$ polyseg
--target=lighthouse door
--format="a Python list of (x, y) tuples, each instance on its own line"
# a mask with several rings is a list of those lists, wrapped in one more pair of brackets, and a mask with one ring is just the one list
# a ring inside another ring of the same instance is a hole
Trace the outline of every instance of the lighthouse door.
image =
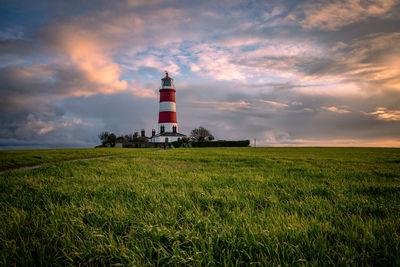
[(168, 143), (168, 137), (166, 137), (165, 140), (166, 143)]

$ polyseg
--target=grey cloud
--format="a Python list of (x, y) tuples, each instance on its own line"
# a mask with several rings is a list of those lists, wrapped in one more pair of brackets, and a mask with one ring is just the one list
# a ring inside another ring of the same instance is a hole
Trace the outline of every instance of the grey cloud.
[(16, 56), (23, 56), (32, 55), (38, 51), (38, 45), (34, 42), (25, 39), (21, 39), (11, 38), (10, 39), (6, 39), (0, 40), (0, 56), (5, 59), (7, 59), (7, 57)]
[(284, 82), (282, 83), (272, 83), (256, 84), (252, 84), (249, 86), (253, 87), (258, 88), (271, 88), (279, 90), (287, 90), (295, 88), (302, 88), (314, 86), (318, 86), (318, 84), (310, 85), (301, 84), (297, 84), (294, 82)]
[(292, 14), (297, 22), (305, 29), (311, 29), (316, 28), (329, 31), (335, 31), (350, 24), (361, 22), (366, 20), (371, 17), (386, 17), (391, 15), (391, 10), (398, 4), (396, 0), (376, 0), (359, 2), (357, 1), (342, 1), (327, 1), (317, 2), (307, 1), (299, 5), (297, 9)]
[(14, 140), (23, 140), (27, 147), (30, 143), (35, 144), (42, 142), (48, 147), (52, 145), (56, 145), (67, 146), (73, 144), (80, 146), (88, 146), (98, 143), (97, 134), (105, 130), (111, 131), (117, 134), (125, 134), (145, 128), (149, 134), (151, 128), (156, 128), (158, 101), (153, 99), (138, 99), (133, 96), (131, 92), (125, 92), (112, 95), (98, 95), (85, 98), (67, 98), (63, 100), (59, 100), (57, 107), (50, 104), (43, 106), (51, 112), (45, 117), (43, 111), (36, 112), (34, 109), (28, 107), (20, 112), (8, 112), (1, 117), (1, 127), (3, 130), (0, 134), (0, 138)]
[(132, 133), (134, 131), (138, 131), (142, 128), (146, 128), (148, 132), (157, 126), (158, 112), (158, 103), (157, 99), (149, 98), (137, 98), (130, 92), (123, 92), (111, 95), (102, 95), (102, 94), (90, 96), (86, 98), (68, 98), (63, 101), (62, 106), (65, 110), (68, 110), (70, 114), (79, 117), (86, 121), (97, 121), (105, 130), (112, 131), (118, 134)]
[[(216, 138), (257, 138), (261, 144), (267, 145), (272, 142), (288, 144), (297, 144), (299, 140), (323, 140), (352, 139), (356, 140), (365, 139), (375, 139), (398, 138), (396, 133), (400, 131), (400, 124), (396, 122), (386, 122), (380, 121), (373, 117), (365, 115), (361, 110), (366, 109), (375, 111), (376, 105), (389, 106), (394, 103), (394, 99), (399, 99), (399, 93), (388, 98), (381, 95), (377, 95), (361, 100), (357, 97), (337, 97), (326, 95), (307, 95), (289, 89), (282, 91), (278, 87), (273, 91), (267, 94), (263, 93), (253, 96), (246, 94), (246, 87), (244, 86), (241, 94), (227, 94), (223, 97), (208, 91), (208, 100), (203, 96), (202, 101), (215, 103), (217, 99), (222, 105), (226, 102), (236, 103), (242, 101), (249, 103), (251, 110), (240, 109), (232, 110), (216, 109), (214, 105), (210, 106), (204, 105), (195, 107), (187, 105), (178, 106), (178, 116), (181, 116), (184, 127), (189, 128), (201, 125), (208, 127), (215, 132)], [(266, 103), (264, 104), (258, 101), (260, 99), (268, 100), (287, 104), (288, 107), (274, 108)], [(348, 113), (340, 114), (322, 108), (332, 106), (350, 111)], [(189, 97), (189, 91), (184, 98)], [(393, 94), (392, 91), (386, 94)]]
[[(398, 21), (392, 16), (397, 7), (384, 13), (388, 16), (362, 16), (366, 26), (345, 19), (332, 26), (337, 31), (326, 33), (320, 21), (308, 30), (300, 30), (298, 25), (283, 20), (296, 6), (296, 2), (279, 2), (279, 9), (274, 10), (278, 2), (253, 1), (248, 3), (227, 1), (197, 4), (177, 2), (152, 6), (150, 2), (129, 6), (122, 2), (93, 5), (86, 4), (79, 10), (72, 11), (74, 5), (65, 0), (59, 4), (49, 1), (54, 10), (49, 19), (41, 19), (19, 39), (0, 40), (0, 58), (5, 60), (0, 71), (0, 90), (2, 94), (0, 101), (0, 145), (53, 146), (90, 146), (97, 143), (97, 134), (104, 130), (122, 134), (145, 128), (148, 132), (157, 125), (158, 99), (134, 97), (132, 90), (119, 84), (126, 77), (133, 77), (142, 87), (155, 89), (159, 78), (135, 77), (140, 73), (156, 73), (160, 71), (157, 66), (131, 66), (132, 59), (137, 59), (136, 52), (148, 52), (147, 47), (152, 46), (161, 54), (168, 54), (172, 48), (164, 48), (169, 45), (186, 57), (194, 56), (195, 51), (189, 50), (196, 44), (205, 43), (227, 51), (225, 60), (217, 69), (225, 72), (228, 66), (242, 75), (249, 69), (265, 75), (276, 70), (301, 76), (314, 76), (316, 82), (306, 83), (287, 78), (282, 82), (269, 82), (244, 79), (240, 82), (229, 80), (215, 82), (207, 75), (207, 80), (187, 75), (188, 62), (179, 62), (181, 74), (175, 80), (185, 84), (177, 88), (177, 109), (181, 132), (188, 134), (190, 130), (201, 125), (209, 129), (220, 139), (241, 139), (256, 138), (264, 144), (298, 144), (298, 140), (319, 139), (328, 140), (338, 138), (349, 139), (398, 138), (399, 122), (379, 120), (373, 113), (380, 107), (390, 110), (399, 110), (400, 94), (394, 87), (398, 75), (382, 70), (398, 71), (397, 65), (389, 66), (390, 60), (399, 57)], [(336, 77), (343, 82), (356, 83), (362, 90), (371, 92), (366, 96), (349, 96), (308, 94), (301, 90), (324, 86), (323, 77)], [(248, 49), (253, 49), (272, 41), (276, 43), (310, 44), (321, 50), (294, 54), (278, 54), (274, 55), (240, 56)], [(93, 74), (79, 65), (79, 59), (96, 50), (89, 64), (102, 57), (107, 64), (96, 66), (100, 70), (109, 63), (116, 68)], [(85, 53), (73, 54), (72, 47), (75, 43), (68, 43), (71, 47), (65, 47), (65, 32), (71, 40), (88, 41)], [(109, 85), (110, 95), (100, 89), (105, 84), (97, 81), (110, 73), (116, 73), (111, 85), (120, 85), (119, 91)], [(350, 111), (341, 115), (329, 107)], [(48, 2), (42, 2), (37, 8), (43, 11)], [(167, 59), (178, 63), (171, 53)], [(122, 61), (127, 68), (119, 66)], [(370, 78), (377, 74), (377, 79)]]
[[(400, 74), (399, 68), (396, 65), (400, 56), (400, 33), (396, 32), (390, 33), (376, 33), (353, 39), (347, 43), (341, 42), (327, 44), (324, 53), (313, 56), (309, 55), (281, 56), (271, 56), (243, 57), (231, 61), (240, 66), (248, 66), (254, 68), (264, 68), (267, 70), (279, 70), (311, 76), (317, 82), (312, 84), (313, 87), (324, 85), (318, 83), (318, 78), (331, 77), (339, 79), (343, 82), (351, 82), (364, 83), (364, 91), (377, 90), (398, 90), (398, 78)], [(276, 88), (278, 86), (282, 89), (300, 87), (308, 87), (309, 85), (292, 81), (290, 82), (275, 84), (271, 83), (267, 84), (258, 84), (254, 87)]]
[(73, 67), (67, 68), (68, 67), (52, 64), (40, 65), (22, 66), (11, 66), (2, 68), (0, 72), (0, 80), (2, 81), (1, 90), (9, 95), (18, 96), (22, 94), (26, 96), (32, 96), (47, 93), (53, 95), (63, 95), (72, 89), (68, 86), (68, 82), (75, 79), (70, 79), (72, 72), (74, 77), (83, 75), (76, 71)]

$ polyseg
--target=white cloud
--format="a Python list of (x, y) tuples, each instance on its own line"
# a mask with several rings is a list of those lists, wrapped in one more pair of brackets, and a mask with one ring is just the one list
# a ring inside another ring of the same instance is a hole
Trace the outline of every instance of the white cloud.
[[(132, 62), (129, 63), (133, 65), (135, 70), (136, 70), (141, 67), (145, 67), (157, 69), (161, 74), (164, 70), (166, 70), (173, 75), (180, 75), (180, 68), (176, 62), (170, 57), (162, 57), (158, 55), (154, 54), (149, 54), (151, 55), (138, 56), (134, 57), (131, 61)], [(166, 55), (169, 52), (165, 52)]]
[(132, 85), (130, 89), (133, 95), (138, 97), (147, 98), (157, 98), (158, 96), (158, 94), (153, 89), (139, 88), (135, 87)]
[(18, 137), (24, 139), (29, 139), (36, 135), (44, 135), (54, 131), (61, 128), (70, 128), (76, 125), (90, 127), (94, 125), (84, 121), (80, 119), (75, 119), (64, 121), (49, 121), (39, 118), (33, 114), (29, 114), (26, 119), (26, 122), (22, 125), (21, 125), (15, 130)]
[(232, 52), (225, 49), (220, 48), (207, 44), (199, 44), (191, 48), (195, 61), (189, 64), (191, 71), (198, 73), (204, 76), (208, 76), (218, 80), (235, 80), (244, 81), (247, 79), (246, 74), (246, 67), (235, 64), (232, 60)]
[[(306, 57), (316, 57), (324, 55), (323, 48), (310, 41), (305, 42), (301, 42), (297, 40), (289, 41), (285, 39), (273, 40), (269, 40), (266, 38), (248, 38), (244, 37), (230, 36), (229, 42), (225, 44), (220, 41), (222, 40), (217, 41), (218, 46), (206, 43), (196, 45), (190, 48), (191, 58), (189, 65), (191, 71), (206, 77), (211, 77), (217, 80), (224, 80), (246, 82), (250, 80), (255, 80), (259, 82), (266, 82), (278, 79), (299, 79), (301, 74), (295, 66)], [(256, 47), (249, 50), (243, 50), (248, 45), (253, 45)]]

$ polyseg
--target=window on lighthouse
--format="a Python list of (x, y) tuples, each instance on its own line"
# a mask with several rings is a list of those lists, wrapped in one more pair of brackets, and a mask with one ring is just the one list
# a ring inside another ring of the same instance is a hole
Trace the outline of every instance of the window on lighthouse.
[(170, 87), (171, 85), (171, 80), (170, 79), (166, 79), (164, 80), (163, 81), (163, 86)]

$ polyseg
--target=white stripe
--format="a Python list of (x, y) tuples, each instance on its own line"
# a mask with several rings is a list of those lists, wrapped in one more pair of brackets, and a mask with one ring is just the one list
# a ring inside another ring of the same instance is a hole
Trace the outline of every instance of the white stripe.
[(171, 111), (176, 112), (176, 103), (174, 102), (160, 102), (159, 109), (160, 112), (165, 111)]
[(173, 84), (170, 86), (161, 86), (160, 89), (175, 89), (173, 85)]

